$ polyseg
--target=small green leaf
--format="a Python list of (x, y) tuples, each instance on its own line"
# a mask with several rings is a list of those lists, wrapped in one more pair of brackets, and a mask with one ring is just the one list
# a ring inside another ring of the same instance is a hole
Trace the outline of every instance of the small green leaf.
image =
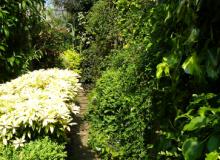
[(166, 23), (172, 16), (170, 11), (168, 11), (167, 15), (164, 21)]
[(15, 57), (11, 57), (6, 60), (11, 64), (9, 65), (13, 66), (15, 59)]
[(165, 73), (165, 76), (169, 76), (170, 75), (169, 66), (166, 62), (163, 62), (157, 65), (156, 77), (159, 79), (163, 76), (163, 73)]
[(0, 50), (5, 51), (5, 47), (1, 45), (0, 46)]
[(25, 9), (26, 9), (26, 1), (22, 1), (22, 8)]
[(6, 37), (9, 37), (9, 33), (10, 35), (8, 28), (3, 28), (4, 33)]

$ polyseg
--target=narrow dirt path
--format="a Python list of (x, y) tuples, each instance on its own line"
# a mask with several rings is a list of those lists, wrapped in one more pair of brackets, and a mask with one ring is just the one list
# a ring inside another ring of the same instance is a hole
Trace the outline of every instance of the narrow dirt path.
[(78, 96), (77, 99), (78, 102), (80, 106), (80, 116), (79, 114), (76, 118), (76, 123), (77, 121), (78, 125), (72, 127), (70, 136), (71, 142), (70, 146), (68, 146), (69, 153), (68, 158), (68, 160), (98, 160), (97, 156), (95, 154), (88, 146), (88, 131), (89, 127), (88, 123), (84, 120), (84, 116), (87, 110), (88, 103), (88, 99), (87, 96), (84, 91), (80, 91)]

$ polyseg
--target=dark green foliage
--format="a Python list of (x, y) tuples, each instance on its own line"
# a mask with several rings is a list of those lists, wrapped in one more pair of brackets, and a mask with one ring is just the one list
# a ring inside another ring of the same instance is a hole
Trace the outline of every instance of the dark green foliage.
[(10, 146), (3, 146), (1, 143), (0, 148), (0, 159), (3, 160), (46, 160), (63, 160), (67, 157), (67, 153), (65, 151), (64, 152), (65, 146), (61, 144), (57, 144), (57, 143), (52, 141), (46, 137), (46, 138), (34, 141), (28, 142), (30, 143), (25, 144), (25, 146), (16, 150), (15, 149), (14, 147)]
[(72, 13), (81, 12), (87, 12), (91, 7), (94, 1), (97, 1), (95, 0), (79, 0), (81, 1), (77, 0), (53, 0), (54, 4), (59, 6), (63, 6), (67, 11)]
[(40, 31), (39, 30), (39, 26), (41, 19), (40, 13), (43, 8), (43, 0), (29, 0), (23, 1), (5, 0), (1, 0), (0, 5), (0, 38), (1, 36), (0, 43), (0, 81), (5, 80), (9, 78), (14, 77), (28, 69), (29, 65), (33, 59), (39, 58), (40, 54), (34, 50), (34, 45), (33, 40), (37, 35)]
[(35, 40), (35, 46), (36, 50), (40, 52), (41, 54), (40, 58), (37, 59), (32, 62), (30, 70), (34, 70), (43, 68), (47, 69), (45, 68), (62, 67), (61, 62), (62, 64), (60, 57), (64, 51), (72, 47), (71, 36), (69, 32), (66, 27), (63, 27), (59, 25), (61, 24), (56, 24), (54, 19), (51, 16), (52, 20), (50, 21), (45, 21), (45, 22), (41, 24), (41, 31), (37, 38)]
[(84, 60), (82, 63), (82, 81), (85, 83), (90, 84), (94, 84), (96, 79), (101, 76), (101, 72), (106, 66), (105, 57), (109, 55), (110, 54), (112, 49), (115, 49), (119, 47), (119, 35), (117, 25), (116, 26), (117, 18), (116, 9), (114, 3), (111, 1), (104, 0), (100, 0), (93, 6), (87, 16), (87, 23), (85, 24), (86, 34), (90, 36), (86, 42), (87, 44), (82, 53), (84, 58)]

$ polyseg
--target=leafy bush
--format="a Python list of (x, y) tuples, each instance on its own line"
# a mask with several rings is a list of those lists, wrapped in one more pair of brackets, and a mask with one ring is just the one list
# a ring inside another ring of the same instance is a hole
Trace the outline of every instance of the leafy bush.
[(63, 160), (67, 157), (67, 153), (64, 151), (65, 147), (65, 146), (52, 141), (47, 137), (45, 138), (33, 141), (30, 142), (24, 145), (25, 146), (21, 148), (16, 150), (13, 146), (5, 146), (1, 144), (0, 145), (0, 160), (32, 160), (36, 159), (41, 160)]
[(61, 56), (60, 56), (62, 64), (64, 67), (72, 70), (78, 73), (80, 72), (79, 67), (79, 66), (81, 62), (81, 58), (80, 56), (76, 51), (72, 50), (66, 50), (66, 52), (65, 50)]
[(40, 70), (28, 73), (10, 82), (5, 83), (0, 85), (0, 138), (4, 144), (10, 143), (14, 143), (17, 147), (24, 142), (41, 136), (49, 135), (56, 138), (65, 138), (65, 132), (70, 130), (70, 126), (74, 123), (71, 114), (77, 114), (79, 111), (79, 107), (75, 105), (75, 97), (77, 92), (80, 88), (80, 84), (78, 82), (79, 75), (69, 70), (50, 69), (46, 70)]

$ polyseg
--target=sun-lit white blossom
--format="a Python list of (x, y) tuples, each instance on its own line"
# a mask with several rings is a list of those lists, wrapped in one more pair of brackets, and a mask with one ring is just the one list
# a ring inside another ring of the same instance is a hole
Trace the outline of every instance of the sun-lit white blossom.
[[(25, 140), (17, 136), (22, 134), (16, 132), (19, 132), (21, 127), (25, 127), (27, 129), (35, 132), (39, 132), (44, 131), (44, 133), (56, 134), (56, 131), (64, 132), (63, 129), (69, 130), (69, 126), (74, 124), (71, 114), (78, 114), (80, 107), (75, 105), (75, 98), (79, 89), (81, 89), (79, 81), (79, 75), (69, 70), (49, 69), (47, 70), (41, 70), (30, 72), (9, 82), (0, 85), (0, 139), (6, 144), (11, 141), (17, 146), (21, 146)], [(22, 133), (24, 138), (31, 138), (31, 131), (26, 133)]]

